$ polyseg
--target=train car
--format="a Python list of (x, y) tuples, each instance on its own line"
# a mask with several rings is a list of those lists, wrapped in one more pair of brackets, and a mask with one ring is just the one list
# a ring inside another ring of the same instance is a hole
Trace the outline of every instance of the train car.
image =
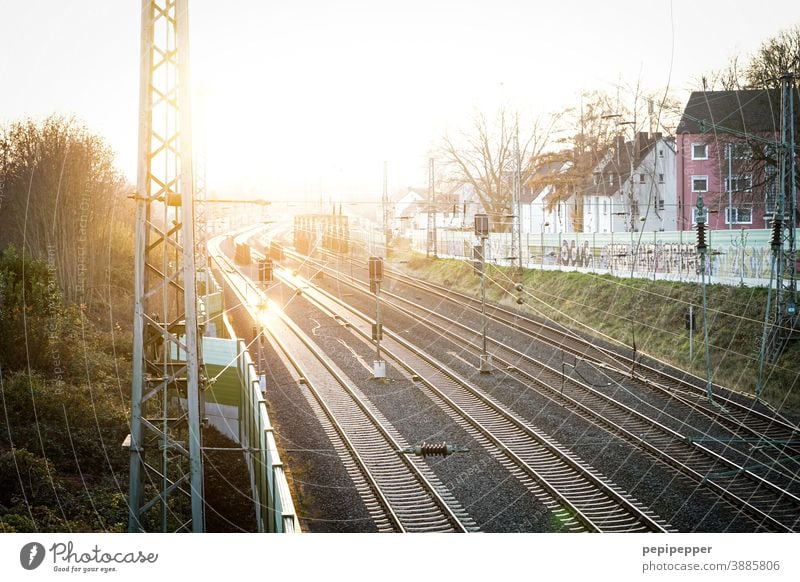
[(235, 244), (234, 261), (238, 264), (245, 265), (249, 265), (251, 262), (251, 250), (249, 245), (245, 243), (241, 243), (237, 242)]
[(279, 242), (275, 241), (271, 241), (269, 245), (269, 249), (268, 254), (269, 258), (274, 261), (280, 261), (284, 260), (284, 250), (283, 245)]

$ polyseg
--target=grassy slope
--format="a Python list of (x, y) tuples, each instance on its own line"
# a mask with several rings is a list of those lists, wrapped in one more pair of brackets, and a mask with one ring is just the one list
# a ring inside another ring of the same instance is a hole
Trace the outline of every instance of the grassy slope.
[[(547, 317), (581, 331), (618, 340), (630, 346), (634, 335), (638, 350), (701, 376), (705, 375), (701, 315), (702, 295), (698, 285), (554, 271), (525, 270), (523, 277), (526, 311)], [(713, 285), (708, 286), (710, 356), (714, 383), (752, 394), (755, 388), (766, 295), (766, 290)], [(797, 365), (800, 344), (789, 346), (776, 365), (764, 368), (768, 380), (764, 392), (764, 399), (783, 412), (797, 414), (800, 410), (800, 369)], [(480, 282), (466, 262), (453, 260), (429, 260), (415, 256), (402, 266), (412, 274), (477, 295)], [(490, 267), (487, 273), (493, 283), (487, 286), (487, 298), (515, 306), (516, 293), (509, 269)], [(689, 337), (683, 320), (689, 304), (693, 304), (698, 327), (694, 340), (694, 357), (689, 360)]]

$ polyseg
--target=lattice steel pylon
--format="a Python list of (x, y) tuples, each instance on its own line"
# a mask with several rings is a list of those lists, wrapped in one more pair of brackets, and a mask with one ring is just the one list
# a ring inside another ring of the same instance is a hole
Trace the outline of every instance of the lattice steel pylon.
[[(196, 287), (190, 85), (189, 71), (188, 0), (142, 0), (141, 29), (140, 110), (135, 257), (135, 293), (130, 452), (129, 531), (203, 531), (204, 525), (200, 419), (201, 401), (200, 353)], [(154, 514), (160, 506), (160, 529)]]
[(797, 251), (796, 247), (797, 203), (796, 165), (797, 155), (795, 140), (794, 114), (795, 94), (795, 75), (786, 72), (781, 78), (782, 91), (781, 102), (782, 115), (781, 126), (781, 142), (779, 147), (780, 181), (776, 217), (781, 222), (774, 228), (780, 228), (780, 245), (775, 245), (775, 264), (776, 296), (774, 318), (774, 331), (771, 343), (769, 357), (772, 362), (776, 361), (782, 352), (786, 344), (793, 336), (798, 319), (797, 294)]

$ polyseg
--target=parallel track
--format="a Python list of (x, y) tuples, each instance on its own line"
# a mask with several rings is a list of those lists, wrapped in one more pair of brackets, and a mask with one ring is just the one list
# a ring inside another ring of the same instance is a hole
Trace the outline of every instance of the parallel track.
[[(743, 402), (736, 400), (747, 398), (742, 395), (727, 397), (718, 393), (714, 396), (717, 406), (709, 405), (704, 387), (697, 386), (704, 381), (695, 377), (688, 381), (634, 358), (612, 351), (559, 326), (546, 324), (501, 306), (487, 303), (487, 314), (493, 321), (583, 360), (596, 363), (609, 374), (635, 383), (675, 402), (684, 405), (730, 431), (732, 440), (741, 442), (758, 452), (759, 457), (752, 460), (766, 467), (772, 467), (779, 471), (782, 465), (789, 464), (784, 473), (791, 479), (795, 479), (800, 469), (800, 428), (777, 413), (767, 414), (757, 409), (755, 401)], [(422, 281), (387, 268), (384, 274), (422, 292), (468, 307), (478, 313), (481, 308), (479, 299), (426, 281)], [(304, 260), (314, 260), (298, 254)]]
[[(378, 530), (406, 532), (460, 532), (477, 531), (477, 526), (427, 466), (422, 462), (397, 452), (409, 446), (388, 422), (346, 377), (297, 326), (281, 313), (269, 320), (265, 328), (273, 342), (291, 364), (300, 381), (308, 388), (329, 425), (333, 427), (341, 442), (348, 450), (348, 459), (355, 462), (374, 499), (381, 505), (385, 519), (376, 519)], [(221, 252), (215, 258), (229, 282), (235, 286), (247, 278)], [(375, 515), (376, 509), (370, 506), (370, 499), (366, 499), (368, 509)], [(231, 276), (234, 271), (240, 279), (237, 283)]]
[[(496, 348), (493, 354), (499, 370), (535, 387), (540, 394), (569, 408), (596, 424), (606, 427), (698, 483), (708, 487), (720, 495), (738, 509), (743, 509), (766, 531), (795, 531), (800, 523), (800, 500), (795, 495), (747, 470), (743, 465), (748, 459), (742, 455), (737, 462), (721, 455), (689, 439), (584, 383), (563, 375), (557, 370), (495, 340), (490, 341)], [(479, 334), (471, 328), (395, 294), (383, 291), (384, 302), (411, 319), (473, 352), (476, 356), (480, 353)], [(363, 286), (339, 277), (340, 281), (366, 294)], [(402, 307), (398, 303), (405, 303), (409, 307)]]
[[(394, 360), (422, 382), (427, 393), (494, 455), (505, 457), (504, 464), (525, 482), (541, 488), (561, 506), (565, 525), (574, 529), (609, 532), (652, 531), (666, 532), (670, 528), (657, 517), (634, 501), (590, 467), (513, 412), (472, 386), (465, 380), (395, 334), (386, 331), (382, 349)], [(369, 341), (368, 326), (369, 318), (333, 296), (279, 272), (284, 282), (302, 290), (302, 296), (333, 317), (347, 322), (348, 327)]]

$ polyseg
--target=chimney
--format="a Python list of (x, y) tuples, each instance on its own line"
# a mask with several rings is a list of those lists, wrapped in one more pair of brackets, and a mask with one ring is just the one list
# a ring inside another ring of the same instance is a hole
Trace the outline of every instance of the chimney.
[(646, 146), (647, 142), (648, 136), (647, 132), (637, 132), (635, 136), (634, 151), (635, 160), (641, 159), (642, 152)]

